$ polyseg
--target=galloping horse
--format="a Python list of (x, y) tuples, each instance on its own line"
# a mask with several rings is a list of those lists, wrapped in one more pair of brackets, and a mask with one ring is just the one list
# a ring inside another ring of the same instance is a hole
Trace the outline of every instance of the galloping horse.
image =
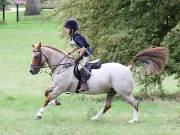
[[(133, 118), (129, 122), (133, 123), (138, 121), (138, 101), (132, 96), (132, 92), (134, 83), (131, 70), (136, 61), (142, 61), (146, 66), (145, 71), (146, 75), (157, 74), (162, 71), (167, 62), (168, 54), (168, 50), (163, 47), (158, 47), (154, 48), (150, 48), (140, 52), (136, 55), (128, 66), (123, 65), (118, 63), (108, 63), (102, 64), (101, 68), (96, 70), (92, 70), (90, 79), (88, 81), (89, 90), (80, 93), (85, 94), (92, 94), (90, 95), (99, 94), (106, 94), (104, 106), (101, 111), (97, 113), (98, 114), (90, 119), (94, 120), (98, 120), (111, 106), (112, 101), (113, 97), (117, 94), (121, 95), (133, 108)], [(68, 92), (76, 93), (76, 87), (77, 89), (78, 79), (74, 76), (73, 72), (75, 64), (73, 64), (75, 60), (62, 51), (53, 47), (49, 46), (45, 46), (40, 44), (36, 46), (33, 45), (33, 58), (30, 70), (31, 74), (38, 74), (39, 70), (47, 64), (50, 69), (52, 73), (53, 83), (45, 92), (46, 99), (43, 105), (37, 113), (35, 117), (36, 119), (40, 119), (45, 111), (48, 104), (55, 105), (60, 105), (60, 102), (55, 98), (63, 93)]]

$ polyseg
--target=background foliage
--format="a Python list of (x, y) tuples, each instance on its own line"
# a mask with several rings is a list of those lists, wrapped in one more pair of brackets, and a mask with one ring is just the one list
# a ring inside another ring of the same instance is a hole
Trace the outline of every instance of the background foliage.
[[(5, 0), (0, 0), (0, 6), (8, 4), (7, 3), (7, 1)], [(0, 8), (1, 10), (1, 6)]]
[(161, 0), (100, 0), (102, 1), (96, 0), (68, 0), (61, 3), (57, 12), (63, 12), (61, 22), (63, 18), (76, 18), (80, 22), (81, 28), (81, 32), (87, 36), (95, 49), (95, 53), (100, 57), (103, 62), (119, 62), (123, 64), (128, 64), (135, 54), (143, 49), (151, 47), (164, 46), (169, 48), (170, 54), (169, 64), (166, 68), (165, 72), (163, 72), (161, 76), (143, 77), (145, 78), (139, 77), (139, 82), (144, 84), (144, 89), (149, 89), (147, 88), (152, 87), (159, 89), (162, 95), (164, 94), (163, 89), (161, 84), (164, 79), (166, 74), (171, 75), (175, 74), (178, 80), (180, 76), (180, 57), (177, 55), (180, 54), (180, 42), (179, 38), (180, 32), (179, 33), (180, 25), (179, 27), (180, 19), (180, 0), (169, 0), (167, 1)]

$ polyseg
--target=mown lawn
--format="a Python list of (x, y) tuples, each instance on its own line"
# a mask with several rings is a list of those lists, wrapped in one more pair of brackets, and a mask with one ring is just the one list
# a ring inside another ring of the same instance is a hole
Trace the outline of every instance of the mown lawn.
[[(119, 100), (115, 100), (109, 112), (99, 121), (91, 121), (90, 119), (96, 112), (100, 110), (103, 104), (103, 101), (99, 100), (94, 96), (75, 95), (77, 94), (70, 95), (64, 94), (58, 98), (63, 105), (59, 107), (49, 107), (42, 120), (34, 120), (34, 116), (42, 104), (44, 99), (43, 95), (44, 89), (50, 85), (51, 81), (51, 77), (44, 72), (33, 77), (29, 72), (29, 68), (31, 61), (32, 54), (31, 49), (32, 49), (31, 44), (40, 42), (52, 45), (59, 48), (66, 49), (65, 41), (60, 38), (60, 31), (62, 31), (54, 21), (50, 21), (43, 23), (15, 23), (14, 14), (9, 14), (5, 17), (8, 18), (6, 24), (0, 24), (0, 124), (0, 135), (179, 135), (180, 131), (180, 102), (173, 102), (157, 100), (153, 102), (141, 101), (140, 106), (140, 122), (132, 125), (126, 122), (132, 117), (132, 111), (130, 106), (125, 102)], [(172, 84), (173, 80), (169, 78), (166, 83)]]

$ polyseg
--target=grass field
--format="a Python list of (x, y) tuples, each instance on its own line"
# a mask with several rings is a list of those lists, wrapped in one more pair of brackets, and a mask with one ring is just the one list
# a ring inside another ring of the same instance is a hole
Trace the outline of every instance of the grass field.
[[(31, 61), (32, 54), (31, 49), (32, 49), (31, 44), (40, 42), (52, 45), (59, 48), (68, 49), (65, 45), (65, 40), (61, 39), (58, 25), (53, 21), (42, 23), (15, 23), (15, 18), (14, 14), (7, 14), (7, 24), (0, 24), (0, 124), (0, 135), (179, 135), (180, 131), (180, 102), (173, 102), (157, 100), (153, 102), (145, 101), (141, 101), (140, 106), (140, 122), (133, 125), (126, 122), (132, 117), (132, 111), (130, 106), (125, 102), (118, 100), (114, 101), (110, 110), (100, 121), (95, 122), (90, 120), (90, 119), (96, 112), (100, 110), (103, 104), (102, 100), (98, 100), (93, 96), (75, 95), (77, 94), (69, 95), (64, 94), (58, 98), (63, 105), (59, 107), (49, 107), (42, 120), (34, 120), (34, 116), (42, 104), (44, 99), (43, 95), (44, 93), (44, 89), (50, 85), (51, 81), (51, 77), (44, 72), (36, 76), (32, 76), (29, 72), (29, 68)], [(168, 78), (165, 83), (167, 89), (170, 88), (173, 90), (178, 88), (174, 86), (172, 87), (169, 86), (176, 83), (172, 78)], [(135, 90), (135, 92), (139, 90)]]

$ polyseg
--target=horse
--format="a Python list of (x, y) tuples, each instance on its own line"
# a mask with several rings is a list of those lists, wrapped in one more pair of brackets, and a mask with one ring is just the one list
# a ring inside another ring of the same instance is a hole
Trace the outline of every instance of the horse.
[[(117, 63), (103, 63), (100, 69), (95, 69), (91, 71), (91, 76), (87, 83), (90, 89), (87, 91), (80, 92), (80, 94), (88, 94), (92, 95), (101, 94), (106, 94), (103, 108), (93, 117), (92, 116), (91, 120), (98, 120), (110, 109), (113, 97), (117, 94), (123, 97), (125, 101), (131, 105), (133, 109), (133, 118), (127, 122), (134, 123), (139, 121), (138, 110), (139, 102), (133, 97), (132, 93), (134, 82), (131, 70), (137, 61), (143, 62), (146, 66), (144, 71), (146, 75), (152, 75), (160, 73), (164, 67), (167, 63), (168, 55), (168, 49), (163, 47), (158, 47), (154, 48), (150, 48), (140, 51), (132, 60), (128, 66)], [(41, 119), (48, 105), (54, 105), (56, 106), (61, 104), (56, 98), (60, 95), (67, 92), (76, 93), (77, 83), (78, 85), (78, 79), (74, 76), (73, 71), (75, 66), (73, 57), (71, 57), (61, 50), (51, 46), (43, 45), (42, 46), (40, 42), (38, 45), (34, 45), (32, 50), (33, 54), (32, 63), (30, 69), (30, 73), (33, 75), (38, 74), (41, 68), (48, 67), (50, 68), (52, 75), (52, 84), (45, 92), (45, 99), (44, 103), (39, 110), (35, 116), (35, 119)]]

